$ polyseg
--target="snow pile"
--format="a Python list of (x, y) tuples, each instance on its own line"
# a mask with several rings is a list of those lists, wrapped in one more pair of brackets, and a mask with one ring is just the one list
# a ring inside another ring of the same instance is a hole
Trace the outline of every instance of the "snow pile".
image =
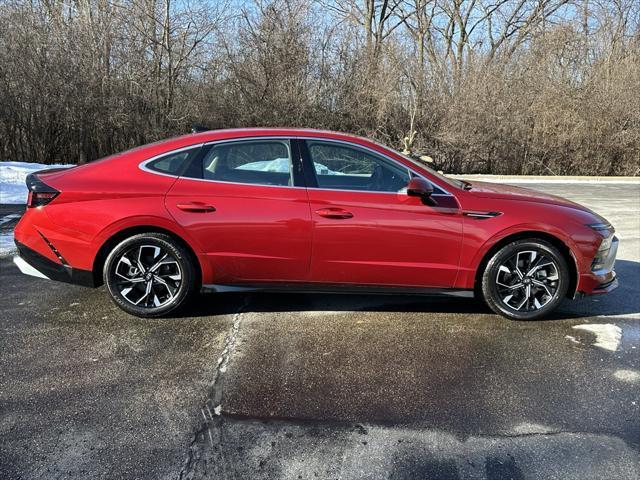
[(15, 249), (14, 237), (12, 233), (2, 233), (0, 236), (0, 257), (7, 255), (13, 252)]
[(616, 351), (620, 343), (622, 336), (622, 331), (620, 327), (612, 324), (583, 324), (579, 325), (576, 325), (571, 328), (575, 329), (590, 332), (596, 335), (596, 341), (593, 345), (611, 351)]
[(53, 168), (70, 167), (74, 165), (45, 165), (36, 163), (18, 162), (0, 162), (0, 204), (26, 204), (27, 200), (28, 192), (25, 181), (28, 174), (41, 170)]

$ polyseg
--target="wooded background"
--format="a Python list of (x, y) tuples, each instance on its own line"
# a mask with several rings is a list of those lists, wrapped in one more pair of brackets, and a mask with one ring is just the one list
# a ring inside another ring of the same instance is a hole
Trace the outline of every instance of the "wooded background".
[(188, 132), (193, 121), (214, 128), (253, 126), (300, 126), (336, 130), (372, 137), (391, 146), (430, 155), (445, 172), (513, 174), (640, 175), (640, 2), (636, 0), (262, 0), (247, 3), (185, 0), (0, 0), (0, 159), (58, 163), (85, 162), (140, 144)]

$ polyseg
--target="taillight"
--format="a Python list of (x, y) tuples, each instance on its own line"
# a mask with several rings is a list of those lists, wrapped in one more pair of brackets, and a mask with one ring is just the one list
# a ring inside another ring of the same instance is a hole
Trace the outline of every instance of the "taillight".
[(46, 205), (59, 195), (59, 191), (48, 185), (38, 178), (37, 173), (27, 175), (26, 182), (29, 192), (27, 206), (29, 208), (42, 206)]
[(51, 202), (59, 193), (39, 192), (29, 192), (29, 199), (27, 207), (34, 207), (43, 206)]

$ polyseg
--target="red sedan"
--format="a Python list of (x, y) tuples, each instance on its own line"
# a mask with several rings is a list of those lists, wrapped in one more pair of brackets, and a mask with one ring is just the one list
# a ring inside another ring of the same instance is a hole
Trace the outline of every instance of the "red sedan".
[(128, 313), (148, 317), (166, 315), (182, 306), (199, 290), (215, 291), (288, 290), (469, 295), (481, 296), (493, 311), (514, 319), (536, 319), (554, 310), (564, 297), (609, 292), (618, 285), (613, 268), (618, 243), (612, 225), (589, 209), (564, 199), (523, 188), (451, 179), (434, 172), (421, 163), (367, 139), (332, 132), (298, 129), (238, 129), (196, 133), (138, 148), (71, 169), (42, 171), (26, 178), (30, 192), (27, 211), (14, 231), (19, 254), (14, 261), (25, 274), (96, 287), (104, 282), (113, 301)]

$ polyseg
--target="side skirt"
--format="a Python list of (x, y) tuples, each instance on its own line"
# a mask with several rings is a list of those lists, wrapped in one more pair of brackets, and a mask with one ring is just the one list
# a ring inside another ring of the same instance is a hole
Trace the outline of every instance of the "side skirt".
[(258, 292), (301, 293), (359, 294), (404, 295), (441, 296), (449, 296), (461, 298), (474, 298), (474, 290), (446, 288), (406, 287), (360, 285), (338, 284), (319, 284), (297, 283), (260, 283), (258, 284), (209, 284), (203, 285), (201, 290), (203, 293)]

